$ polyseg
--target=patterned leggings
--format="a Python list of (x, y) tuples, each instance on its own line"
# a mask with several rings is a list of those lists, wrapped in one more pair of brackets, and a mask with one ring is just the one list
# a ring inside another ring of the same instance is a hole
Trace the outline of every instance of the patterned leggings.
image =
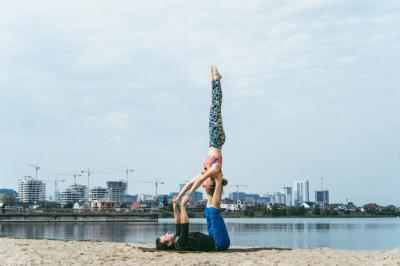
[(221, 82), (218, 80), (212, 80), (212, 101), (210, 110), (209, 123), (209, 132), (210, 144), (209, 142), (210, 147), (221, 149), (225, 142), (225, 133), (223, 127), (221, 111), (222, 101), (222, 97)]

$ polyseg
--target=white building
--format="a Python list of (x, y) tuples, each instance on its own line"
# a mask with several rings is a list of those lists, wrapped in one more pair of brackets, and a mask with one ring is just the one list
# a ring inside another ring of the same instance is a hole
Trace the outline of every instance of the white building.
[(145, 194), (138, 194), (137, 200), (141, 202), (152, 201), (154, 200), (154, 196), (153, 195)]
[(281, 192), (285, 197), (285, 202), (282, 204), (285, 204), (287, 206), (292, 206), (292, 189), (291, 187), (287, 187), (283, 186), (282, 188), (281, 186)]
[(305, 202), (309, 202), (309, 181), (307, 180), (298, 180), (293, 182), (293, 202), (294, 206), (298, 206), (297, 205)]
[(18, 193), (18, 197), (21, 202), (28, 203), (36, 203), (40, 202), (45, 201), (46, 197), (46, 184), (43, 182), (39, 180), (33, 179), (32, 177), (28, 176), (23, 179), (24, 180), (19, 180)]
[(245, 209), (245, 205), (239, 200), (240, 201), (230, 201), (232, 200), (227, 201), (223, 200), (221, 204), (221, 208), (224, 209), (231, 211), (238, 211), (243, 210)]
[(284, 194), (280, 192), (274, 192), (273, 195), (273, 202), (271, 203), (284, 204), (285, 204), (286, 201), (285, 194)]
[(74, 203), (72, 204), (78, 203), (82, 203), (80, 204), (87, 202), (88, 200), (87, 186), (83, 185), (74, 184), (68, 187), (67, 187), (65, 191), (60, 193), (60, 198), (61, 204)]
[(94, 187), (90, 189), (90, 199), (93, 203), (93, 201), (104, 200), (108, 199), (108, 189), (106, 188), (98, 187)]

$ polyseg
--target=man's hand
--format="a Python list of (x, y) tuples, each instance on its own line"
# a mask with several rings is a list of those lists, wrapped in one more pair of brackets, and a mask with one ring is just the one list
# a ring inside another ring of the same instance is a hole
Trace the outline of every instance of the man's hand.
[(181, 206), (186, 206), (190, 201), (190, 194), (188, 194), (184, 196), (181, 203)]
[(179, 198), (177, 195), (175, 196), (174, 197), (172, 201), (173, 203), (174, 208), (175, 207), (177, 207), (178, 206)]

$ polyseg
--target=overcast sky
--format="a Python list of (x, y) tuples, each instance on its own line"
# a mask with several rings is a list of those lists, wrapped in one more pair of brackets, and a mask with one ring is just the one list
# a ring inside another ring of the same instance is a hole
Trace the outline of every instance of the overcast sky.
[[(50, 180), (56, 177), (66, 179), (61, 188), (72, 183), (74, 178), (55, 174), (76, 172), (88, 168), (99, 171), (128, 166), (136, 170), (131, 176), (131, 180), (161, 180), (166, 183), (159, 188), (160, 193), (177, 191), (179, 183), (192, 177), (201, 169), (208, 152), (208, 118), (210, 99), (210, 64), (216, 64), (223, 76), (223, 116), (227, 140), (224, 147), (224, 172), (231, 184), (248, 185), (240, 190), (262, 194), (276, 191), (298, 179), (310, 179), (311, 197), (314, 201), (314, 190), (320, 188), (320, 177), (325, 176), (324, 187), (330, 190), (331, 202), (345, 202), (346, 198), (358, 204), (369, 202), (400, 205), (400, 93), (399, 89), (400, 71), (400, 1), (318, 1), (314, 0), (300, 1), (99, 1), (29, 1), (1, 0), (0, 9), (0, 187), (17, 189), (18, 179), (35, 173), (27, 164), (40, 164), (40, 178)], [(106, 180), (116, 180), (125, 176), (120, 172), (94, 174), (90, 184), (105, 186)], [(129, 193), (154, 193), (154, 186), (148, 183), (130, 182)], [(48, 195), (53, 193), (53, 184), (48, 181)], [(78, 183), (87, 183), (86, 178), (79, 176)], [(227, 194), (237, 189), (231, 186), (226, 189)]]

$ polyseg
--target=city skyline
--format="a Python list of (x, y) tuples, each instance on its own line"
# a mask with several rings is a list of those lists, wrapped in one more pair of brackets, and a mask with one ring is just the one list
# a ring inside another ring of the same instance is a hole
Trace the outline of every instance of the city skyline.
[[(106, 180), (106, 186), (94, 186), (89, 189), (86, 185), (76, 182), (66, 185), (65, 189), (60, 189), (49, 192), (47, 184), (36, 177), (26, 176), (18, 181), (19, 183), (17, 191), (20, 194), (19, 198), (24, 202), (28, 201), (24, 198), (31, 198), (26, 196), (27, 191), (20, 195), (24, 182), (35, 183), (39, 182), (44, 189), (44, 195), (41, 199), (46, 198), (46, 200), (58, 202), (66, 202), (70, 199), (82, 199), (77, 202), (87, 201), (89, 202), (95, 199), (102, 199), (119, 202), (123, 202), (125, 197), (135, 196), (139, 197), (143, 196), (147, 197), (149, 196), (154, 199), (159, 196), (177, 194), (183, 187), (185, 183), (179, 183), (179, 190), (155, 194), (143, 192), (139, 192), (129, 193), (126, 189), (127, 187), (126, 180)], [(269, 199), (269, 202), (282, 204), (290, 207), (297, 206), (301, 203), (310, 202), (314, 202), (322, 206), (331, 203), (343, 204), (344, 202), (349, 203), (363, 204), (372, 203), (371, 201), (361, 203), (355, 202), (348, 198), (346, 198), (342, 201), (333, 202), (329, 200), (330, 190), (323, 187), (322, 181), (323, 177), (320, 177), (321, 183), (320, 188), (310, 192), (309, 186), (310, 184), (309, 180), (293, 180), (293, 187), (281, 186), (279, 191), (271, 192), (257, 193), (239, 190), (236, 185), (236, 189), (229, 192), (225, 191), (223, 198), (228, 198), (242, 201), (246, 198), (254, 198), (255, 196), (260, 198)], [(191, 198), (195, 201), (203, 199), (203, 191), (196, 191)], [(394, 205), (392, 203), (385, 205)], [(313, 199), (313, 194), (315, 195)]]
[[(38, 174), (38, 180), (43, 182), (45, 185), (46, 195), (46, 199), (51, 199), (54, 197), (55, 187), (52, 181), (56, 180), (61, 181), (59, 180), (66, 181), (73, 177), (73, 182), (71, 183), (65, 182), (63, 186), (58, 185), (57, 189), (59, 193), (71, 187), (75, 184), (87, 187), (87, 176), (80, 174), (81, 182), (76, 182), (77, 176), (76, 174), (62, 174), (53, 177), (53, 180), (49, 179), (41, 179), (40, 172), (36, 169), (41, 169), (39, 165), (28, 165), (28, 167), (36, 166), (34, 171), (34, 175), (26, 175), (22, 178), (18, 179), (18, 181), (28, 178), (36, 179), (36, 175)], [(322, 176), (317, 178), (320, 183), (315, 185), (307, 179), (294, 179), (290, 187), (283, 185), (276, 189), (262, 192), (255, 192), (247, 189), (248, 185), (239, 185), (240, 189), (239, 192), (254, 194), (254, 193), (263, 196), (276, 193), (286, 194), (283, 191), (284, 188), (291, 188), (291, 201), (292, 205), (295, 205), (296, 197), (294, 194), (296, 190), (294, 185), (297, 183), (306, 183), (308, 194), (308, 201), (314, 202), (313, 194), (318, 191), (330, 189), (322, 184), (322, 180), (326, 181), (326, 177)], [(131, 183), (148, 183), (152, 185), (142, 191), (134, 191), (133, 193), (127, 190), (127, 195), (150, 195), (154, 196), (154, 183), (148, 180), (148, 181), (133, 179)], [(97, 182), (90, 187), (90, 191), (93, 188), (106, 188), (108, 182), (126, 182), (126, 177), (121, 176), (120, 178), (104, 178), (105, 183), (101, 184)], [(384, 205), (397, 204), (393, 203), (382, 203), (378, 201), (373, 201), (359, 202), (348, 197), (335, 201), (331, 200), (330, 202), (335, 202), (339, 203), (346, 202), (354, 202), (357, 204), (362, 204), (372, 202)], [(223, 188), (225, 189), (224, 195), (227, 195), (238, 191), (238, 187), (231, 184)], [(111, 167), (97, 171), (92, 171), (105, 175), (109, 175)], [(167, 191), (160, 190), (158, 195), (176, 192), (180, 192), (175, 190)], [(15, 191), (19, 191), (18, 184), (14, 187), (1, 187), (0, 183), (0, 188), (14, 189)], [(185, 183), (178, 182), (176, 186), (182, 188)], [(159, 182), (158, 187), (164, 184), (163, 182)], [(307, 200), (303, 199), (299, 202), (306, 202)], [(198, 191), (204, 193), (200, 187)], [(333, 199), (337, 198), (330, 195)], [(63, 175), (64, 179), (60, 179)], [(78, 172), (84, 172), (83, 171), (76, 171)], [(121, 169), (115, 168), (113, 168), (119, 170)], [(69, 178), (65, 178), (66, 175)]]
[[(256, 193), (274, 192), (298, 179), (310, 179), (310, 192), (319, 189), (319, 178), (325, 176), (324, 186), (331, 191), (330, 202), (344, 202), (346, 198), (358, 204), (369, 202), (400, 205), (398, 190), (400, 186), (400, 91), (398, 87), (400, 69), (395, 59), (400, 57), (399, 43), (400, 5), (398, 1), (330, 1), (300, 0), (293, 3), (278, 1), (190, 1), (146, 2), (121, 0), (118, 4), (100, 0), (95, 4), (76, 1), (62, 3), (45, 0), (40, 3), (8, 1), (0, 2), (0, 74), (0, 187), (17, 189), (17, 181), (26, 175), (35, 176), (35, 169), (26, 165), (40, 165), (39, 176), (44, 179), (67, 178), (72, 184), (72, 177), (57, 176), (52, 173), (70, 173), (90, 169), (98, 171), (108, 168), (135, 169), (129, 178), (140, 180), (158, 180), (163, 182), (158, 191), (174, 191), (178, 184), (195, 176), (201, 171), (208, 152), (208, 120), (210, 100), (210, 65), (215, 63), (222, 75), (223, 104), (222, 111), (226, 140), (223, 150), (223, 171), (230, 185), (248, 185), (244, 190)], [(123, 171), (110, 175), (93, 172), (89, 186), (103, 185), (108, 179), (125, 179)], [(136, 182), (127, 188), (131, 192), (154, 193), (154, 185)], [(82, 175), (76, 179), (81, 184), (87, 184), (86, 177)], [(226, 187), (227, 192), (235, 190), (235, 186)], [(54, 182), (46, 181), (50, 190)], [(59, 183), (61, 190), (66, 183)]]

